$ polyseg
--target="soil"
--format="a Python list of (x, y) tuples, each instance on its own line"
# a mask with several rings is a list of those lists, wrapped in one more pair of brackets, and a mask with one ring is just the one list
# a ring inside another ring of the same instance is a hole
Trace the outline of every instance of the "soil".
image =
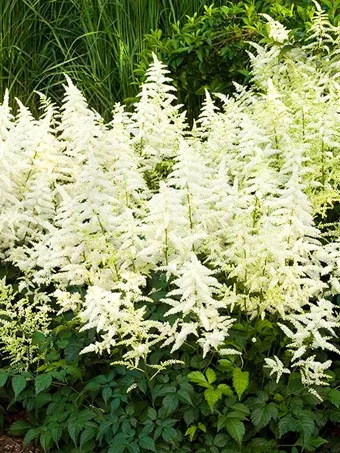
[(5, 434), (1, 435), (0, 436), (0, 452), (3, 453), (42, 453), (42, 450), (38, 448), (34, 447), (29, 447), (29, 446), (25, 448), (23, 446), (23, 439), (9, 436)]
[[(23, 437), (15, 437), (5, 433), (6, 432), (0, 432), (0, 453), (43, 453), (43, 450), (37, 447), (31, 446), (23, 447)], [(26, 412), (15, 412), (7, 415), (5, 422), (5, 430), (12, 424), (17, 420), (27, 420), (28, 418)]]

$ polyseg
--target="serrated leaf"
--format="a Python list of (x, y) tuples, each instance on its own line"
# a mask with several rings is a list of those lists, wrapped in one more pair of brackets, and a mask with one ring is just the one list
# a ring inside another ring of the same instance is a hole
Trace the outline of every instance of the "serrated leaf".
[(166, 415), (168, 415), (172, 413), (177, 409), (179, 401), (178, 398), (177, 394), (169, 394), (171, 395), (167, 395), (163, 400), (163, 407), (166, 408)]
[(259, 430), (268, 425), (268, 424), (272, 419), (276, 419), (278, 415), (278, 409), (273, 402), (269, 404), (267, 404), (256, 407), (253, 411), (251, 415), (251, 419), (253, 423), (257, 430)]
[(59, 424), (57, 424), (57, 425), (50, 428), (49, 429), (51, 433), (52, 438), (55, 444), (58, 446), (59, 441), (61, 438), (63, 430), (61, 425)]
[(249, 372), (246, 371), (244, 372), (238, 368), (233, 369), (233, 386), (238, 396), (239, 400), (240, 400), (244, 392), (248, 387), (249, 383)]
[(106, 404), (111, 397), (113, 392), (111, 387), (109, 386), (107, 386), (103, 388), (102, 393), (102, 397), (105, 403)]
[(202, 431), (206, 433), (207, 431), (206, 426), (204, 424), (200, 423), (198, 423), (198, 428)]
[(81, 432), (80, 439), (80, 449), (89, 441), (95, 438), (97, 432), (97, 428), (91, 427), (87, 427), (86, 429)]
[(20, 375), (17, 375), (12, 378), (12, 387), (14, 391), (15, 397), (16, 398), (18, 397), (20, 393), (24, 390), (27, 384), (26, 378)]
[(153, 421), (156, 420), (157, 416), (157, 412), (154, 408), (150, 407), (148, 407), (147, 411), (147, 415), (149, 419)]
[(162, 437), (164, 441), (169, 442), (173, 441), (176, 439), (177, 435), (177, 433), (175, 429), (169, 426), (165, 427), (162, 432)]
[(147, 436), (144, 436), (139, 439), (139, 445), (141, 448), (155, 452), (156, 452), (155, 442), (154, 441), (151, 437)]
[(23, 442), (23, 446), (26, 447), (35, 439), (40, 436), (40, 432), (39, 428), (30, 428), (26, 433)]
[[(335, 406), (338, 408), (339, 408), (340, 404), (340, 391), (336, 389), (332, 389), (329, 393), (328, 397), (330, 402)], [(1, 380), (1, 375), (0, 378)]]
[(315, 423), (313, 419), (313, 415), (312, 412), (309, 416), (309, 414), (300, 414), (298, 418), (296, 419), (296, 423), (299, 428), (300, 433), (302, 434), (303, 446), (304, 447), (307, 442), (308, 442), (313, 432), (315, 427)]
[(128, 446), (130, 442), (130, 436), (124, 433), (118, 433), (113, 439), (113, 440), (108, 451), (108, 453), (122, 453)]
[(192, 424), (197, 418), (198, 417), (198, 413), (197, 409), (193, 408), (189, 408), (184, 412), (183, 417), (184, 420), (187, 425), (187, 426)]
[(208, 368), (206, 372), (206, 378), (209, 383), (210, 384), (214, 383), (216, 380), (216, 373), (210, 368)]
[(41, 433), (40, 438), (40, 443), (45, 452), (47, 452), (52, 442), (52, 436), (50, 432), (49, 431), (45, 431)]
[(50, 387), (50, 386), (52, 382), (52, 376), (48, 374), (44, 374), (42, 375), (38, 375), (35, 380), (35, 392), (36, 396), (41, 392)]
[(219, 384), (217, 388), (221, 393), (221, 394), (226, 396), (231, 397), (233, 396), (233, 392), (230, 386), (226, 384)]
[(240, 403), (236, 403), (232, 405), (231, 408), (232, 409), (235, 411), (240, 412), (246, 415), (249, 415), (250, 413), (250, 409), (244, 404)]
[(128, 447), (128, 451), (131, 453), (139, 453), (140, 451), (140, 449), (137, 443), (135, 442), (131, 442), (133, 443), (129, 443)]
[(24, 420), (17, 420), (10, 426), (9, 430), (10, 434), (17, 436), (19, 436), (23, 435), (31, 428), (31, 424), (28, 422)]
[(9, 374), (4, 372), (1, 372), (0, 375), (0, 387), (3, 387), (6, 383), (9, 376)]
[(197, 425), (196, 427), (195, 425), (190, 427), (186, 430), (185, 435), (187, 436), (188, 434), (190, 441), (192, 441), (194, 437), (197, 430)]
[(320, 437), (311, 437), (305, 445), (305, 448), (308, 450), (317, 448), (327, 443), (329, 443), (329, 441)]
[(234, 368), (234, 363), (230, 360), (226, 359), (222, 359), (218, 361), (219, 365), (219, 367), (222, 371), (227, 372), (232, 372)]
[[(220, 433), (215, 436), (213, 442), (214, 447), (218, 447), (222, 448), (229, 444), (229, 437), (225, 434)], [(217, 451), (220, 452), (220, 450)]]
[(198, 371), (194, 371), (189, 374), (188, 377), (190, 381), (195, 383), (201, 386), (209, 389), (211, 386), (207, 381), (205, 377), (202, 373)]
[(289, 432), (294, 432), (299, 431), (299, 428), (297, 427), (295, 418), (289, 415), (287, 415), (279, 420), (278, 426), (279, 432), (279, 438), (283, 438), (282, 437)]
[(242, 440), (244, 436), (245, 432), (245, 427), (242, 421), (235, 419), (228, 419), (228, 417), (225, 421), (225, 426), (230, 436), (240, 445), (242, 444)]
[(204, 391), (204, 396), (211, 410), (213, 410), (214, 407), (217, 402), (221, 399), (222, 395), (222, 393), (217, 389), (216, 389), (211, 388)]

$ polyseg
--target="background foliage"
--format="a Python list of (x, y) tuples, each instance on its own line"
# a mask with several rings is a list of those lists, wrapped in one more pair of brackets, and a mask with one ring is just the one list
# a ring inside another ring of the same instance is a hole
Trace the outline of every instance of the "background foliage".
[[(203, 0), (14, 0), (10, 2), (0, 2), (0, 13), (2, 24), (0, 31), (0, 98), (3, 98), (5, 88), (10, 88), (13, 101), (16, 96), (37, 114), (37, 98), (33, 91), (41, 91), (55, 101), (60, 100), (65, 73), (71, 76), (86, 96), (90, 105), (107, 119), (115, 102), (132, 101), (138, 92), (137, 85), (142, 78), (153, 51), (170, 67), (180, 101), (188, 109), (190, 122), (197, 117), (203, 98), (204, 88), (223, 93), (233, 92), (233, 81), (241, 83), (247, 82), (249, 74), (249, 60), (246, 52), (250, 47), (247, 42), (261, 40), (267, 33), (261, 13), (267, 13), (287, 26), (297, 36), (303, 37), (314, 8), (312, 0), (253, 0), (231, 1), (217, 0), (208, 8)], [(333, 22), (337, 24), (339, 17), (339, 1), (322, 0), (321, 4), (328, 11)]]
[[(144, 34), (149, 33), (151, 29), (160, 28), (170, 34), (171, 23), (181, 20), (185, 15), (203, 11), (204, 0), (29, 0), (14, 0), (0, 2), (1, 27), (0, 32), (0, 98), (3, 98), (5, 89), (9, 88), (13, 97), (18, 97), (36, 113), (37, 98), (34, 94), (34, 90), (42, 91), (54, 100), (59, 100), (62, 92), (61, 84), (64, 80), (64, 73), (69, 74), (80, 87), (87, 97), (91, 106), (105, 115), (111, 112), (114, 103), (136, 95), (138, 89), (130, 84), (134, 79), (134, 66), (137, 60), (137, 56), (143, 47)], [(223, 0), (217, 0), (216, 5), (223, 4)]]

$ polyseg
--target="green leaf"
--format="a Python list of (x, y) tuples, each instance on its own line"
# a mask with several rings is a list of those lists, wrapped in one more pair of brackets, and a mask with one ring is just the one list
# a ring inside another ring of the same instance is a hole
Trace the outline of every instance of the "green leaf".
[(233, 439), (240, 445), (242, 444), (242, 440), (244, 436), (245, 432), (245, 427), (242, 421), (235, 419), (229, 418), (231, 419), (226, 419), (225, 424), (225, 426), (228, 432)]
[(52, 376), (49, 374), (41, 374), (43, 375), (38, 375), (35, 380), (35, 394), (37, 395), (41, 392), (50, 387), (50, 386), (52, 382)]
[(222, 371), (227, 372), (232, 372), (234, 368), (234, 364), (231, 360), (227, 359), (222, 359), (218, 361), (219, 365), (219, 367)]
[(157, 416), (157, 412), (154, 408), (150, 407), (148, 407), (147, 411), (147, 415), (149, 419), (153, 421), (156, 420)]
[(296, 424), (296, 420), (293, 416), (287, 415), (279, 420), (278, 424), (279, 434), (279, 438), (283, 438), (282, 437), (289, 432), (294, 432), (299, 431), (299, 428)]
[(10, 426), (9, 430), (10, 434), (17, 436), (21, 436), (23, 435), (31, 428), (31, 424), (28, 422), (24, 420), (17, 420)]
[(309, 440), (313, 432), (315, 427), (315, 423), (313, 419), (313, 412), (307, 413), (307, 410), (305, 413), (298, 415), (300, 416), (296, 419), (296, 423), (299, 428), (299, 430), (302, 435), (303, 447), (305, 446), (305, 445)]
[(236, 393), (237, 393), (239, 400), (240, 400), (242, 395), (247, 388), (248, 388), (249, 382), (249, 372), (245, 371), (246, 372), (242, 372), (239, 368), (235, 368), (233, 371), (233, 385)]
[(61, 438), (63, 430), (61, 425), (59, 424), (55, 424), (57, 425), (53, 425), (53, 427), (49, 427), (51, 434), (53, 440), (58, 447), (59, 449), (58, 443)]
[(211, 410), (213, 410), (214, 407), (217, 402), (221, 399), (222, 395), (222, 393), (217, 389), (216, 389), (211, 388), (204, 391), (204, 396)]
[(185, 435), (187, 436), (188, 434), (190, 441), (192, 441), (194, 437), (197, 430), (197, 426), (194, 425), (190, 427), (186, 430)]
[(24, 390), (27, 384), (26, 378), (21, 375), (17, 375), (12, 378), (12, 387), (14, 391), (15, 397), (16, 398), (18, 397), (20, 393)]
[(9, 374), (5, 372), (0, 372), (0, 387), (3, 387), (6, 383), (9, 376)]
[(47, 431), (42, 432), (40, 436), (40, 443), (45, 452), (47, 452), (48, 451), (50, 446), (51, 446), (52, 441), (52, 437), (51, 433), (47, 430)]
[(172, 413), (177, 409), (179, 401), (178, 398), (177, 394), (168, 394), (163, 400), (163, 407), (167, 408), (166, 409), (166, 415), (168, 415)]
[[(225, 434), (220, 433), (215, 436), (213, 442), (214, 447), (218, 447), (222, 448), (228, 445), (229, 439), (227, 435)], [(220, 451), (219, 449), (218, 451)]]
[(193, 408), (190, 408), (186, 410), (183, 415), (183, 418), (187, 426), (192, 424), (198, 417), (198, 413), (197, 409)]
[(86, 429), (81, 432), (80, 439), (80, 449), (82, 449), (82, 448), (86, 443), (94, 438), (95, 438), (97, 432), (97, 428), (91, 427), (87, 427)]
[(247, 416), (248, 415), (250, 414), (250, 409), (244, 404), (240, 403), (236, 403), (232, 405), (231, 408), (232, 409), (235, 411), (240, 412)]
[(43, 344), (45, 342), (46, 338), (46, 337), (43, 332), (39, 331), (35, 331), (32, 336), (32, 344), (35, 345)]
[(105, 403), (107, 404), (108, 401), (111, 397), (113, 392), (111, 387), (109, 386), (107, 386), (103, 388), (102, 392), (102, 396)]
[(198, 423), (198, 428), (202, 431), (206, 433), (207, 431), (206, 426), (204, 424), (200, 423)]
[[(340, 391), (336, 389), (332, 389), (329, 393), (328, 397), (330, 402), (335, 406), (338, 408), (339, 408), (340, 404)], [(1, 379), (1, 375), (0, 377)]]
[(71, 417), (69, 419), (67, 425), (67, 427), (69, 434), (75, 445), (77, 445), (77, 439), (79, 434), (83, 427), (84, 422), (85, 421), (81, 419), (81, 413), (73, 413)]
[(216, 380), (216, 373), (210, 368), (208, 368), (206, 372), (206, 378), (209, 383), (210, 384), (214, 383)]
[(141, 448), (155, 452), (157, 451), (155, 445), (154, 441), (151, 437), (147, 436), (146, 436), (139, 438), (139, 445)]
[(188, 377), (190, 381), (195, 383), (201, 386), (209, 389), (211, 386), (207, 381), (205, 377), (202, 373), (198, 371), (194, 371), (189, 374)]
[(226, 384), (219, 384), (217, 388), (221, 393), (221, 394), (226, 396), (231, 397), (233, 396), (233, 392), (230, 386)]
[(271, 404), (259, 405), (254, 409), (251, 415), (251, 419), (255, 427), (259, 430), (268, 425), (268, 424), (272, 419), (276, 419), (279, 411), (277, 407), (274, 403), (269, 403)]
[(135, 442), (131, 443), (129, 443), (128, 448), (129, 452), (132, 453), (139, 453), (140, 451), (140, 449), (137, 443)]
[(131, 438), (128, 434), (122, 433), (118, 433), (113, 439), (113, 440), (108, 451), (108, 453), (123, 453), (129, 445), (130, 443)]
[(322, 445), (323, 445), (329, 442), (329, 441), (320, 437), (311, 437), (305, 445), (305, 447), (307, 450), (308, 451), (314, 451)]
[(167, 426), (162, 432), (162, 437), (165, 442), (171, 442), (175, 440), (177, 436), (177, 433), (175, 429), (170, 426)]
[(35, 439), (40, 436), (40, 432), (39, 428), (30, 428), (26, 433), (23, 442), (23, 446), (26, 447)]

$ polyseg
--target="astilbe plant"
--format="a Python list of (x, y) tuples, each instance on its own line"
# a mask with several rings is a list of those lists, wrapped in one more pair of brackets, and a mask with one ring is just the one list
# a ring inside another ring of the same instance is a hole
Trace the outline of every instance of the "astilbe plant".
[[(237, 85), (234, 98), (218, 95), (222, 108), (217, 107), (208, 93), (199, 119), (190, 132), (178, 106), (174, 106), (175, 96), (164, 66), (155, 56), (133, 114), (126, 113), (120, 104), (115, 107), (112, 121), (105, 125), (99, 115), (89, 109), (85, 99), (68, 78), (63, 106), (60, 111), (44, 100), (45, 114), (36, 121), (22, 104), (17, 117), (11, 116), (7, 95), (0, 110), (1, 204), (0, 217), (1, 257), (19, 267), (36, 291), (54, 284), (54, 297), (62, 311), (72, 310), (83, 323), (83, 329), (97, 330), (97, 340), (82, 351), (109, 352), (118, 347), (121, 352), (120, 363), (137, 368), (158, 347), (170, 345), (175, 352), (190, 338), (195, 338), (206, 356), (211, 350), (229, 354), (240, 352), (223, 346), (234, 323), (243, 314), (251, 319), (273, 317), (287, 337), (287, 353), (284, 359), (276, 356), (266, 358), (266, 366), (278, 377), (296, 367), (300, 369), (303, 382), (315, 393), (313, 385), (325, 385), (330, 361), (318, 362), (314, 353), (324, 349), (339, 353), (332, 341), (337, 335), (339, 319), (331, 298), (340, 290), (339, 238), (336, 222), (326, 220), (330, 209), (339, 201), (340, 95), (339, 46), (340, 30), (330, 26), (318, 8), (310, 31), (311, 43), (299, 48), (289, 41), (289, 32), (268, 17), (273, 42), (264, 46), (254, 45), (252, 86), (246, 89)], [(153, 298), (146, 290), (150, 275), (166, 274), (168, 292), (159, 302), (165, 306), (164, 316), (154, 319), (147, 314)], [(14, 347), (7, 333), (2, 339), (11, 355)], [(84, 297), (69, 288), (75, 286), (83, 287)], [(6, 330), (6, 322), (1, 322), (0, 331)]]

